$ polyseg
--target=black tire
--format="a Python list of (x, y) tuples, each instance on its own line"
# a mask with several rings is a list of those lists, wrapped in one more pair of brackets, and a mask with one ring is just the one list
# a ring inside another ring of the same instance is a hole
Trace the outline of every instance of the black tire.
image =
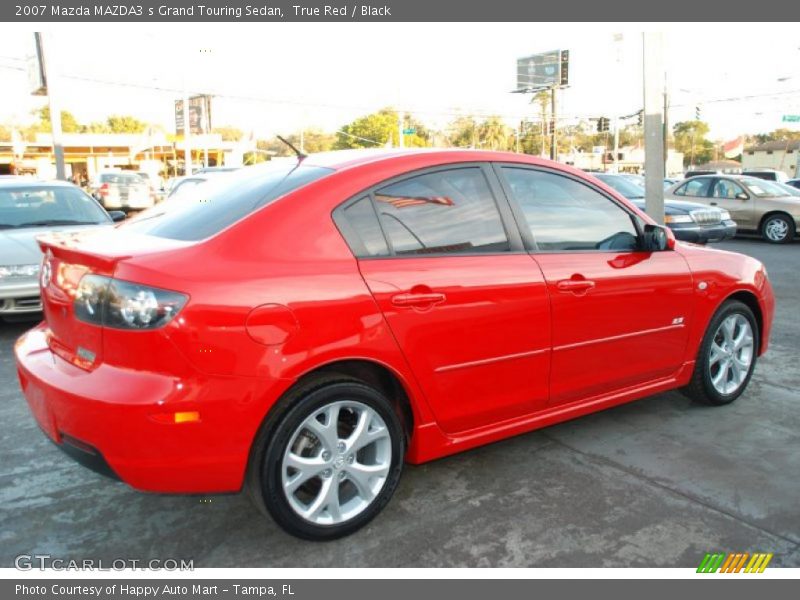
[[(709, 405), (718, 406), (729, 404), (735, 400), (744, 392), (748, 385), (757, 361), (760, 344), (760, 334), (755, 316), (750, 308), (745, 304), (736, 300), (729, 300), (722, 305), (711, 319), (703, 339), (698, 353), (694, 371), (690, 383), (680, 390), (690, 398), (698, 402)], [(745, 317), (749, 323), (753, 333), (753, 352), (752, 361), (748, 372), (740, 387), (730, 394), (722, 394), (715, 388), (711, 380), (711, 368), (709, 364), (709, 353), (716, 333), (723, 321), (732, 314), (739, 314)]]
[[(261, 428), (252, 447), (246, 482), (246, 488), (255, 505), (264, 513), (272, 517), (279, 526), (289, 533), (300, 538), (319, 541), (336, 539), (352, 534), (373, 519), (388, 503), (398, 484), (404, 464), (405, 438), (400, 418), (389, 400), (378, 390), (354, 378), (340, 375), (326, 375), (292, 390), (281, 399)], [(283, 492), (281, 480), (281, 466), (284, 453), (294, 433), (307, 417), (325, 405), (340, 400), (356, 401), (368, 406), (378, 413), (386, 425), (390, 437), (391, 453), (390, 468), (383, 486), (369, 506), (349, 520), (337, 524), (321, 525), (308, 521), (294, 511)]]
[[(768, 242), (776, 244), (785, 244), (791, 242), (794, 238), (796, 231), (795, 221), (788, 215), (780, 213), (776, 213), (766, 217), (762, 223), (761, 230), (762, 238)], [(785, 235), (782, 237), (776, 237), (776, 234), (768, 234), (768, 228), (777, 225), (779, 230), (785, 230)]]

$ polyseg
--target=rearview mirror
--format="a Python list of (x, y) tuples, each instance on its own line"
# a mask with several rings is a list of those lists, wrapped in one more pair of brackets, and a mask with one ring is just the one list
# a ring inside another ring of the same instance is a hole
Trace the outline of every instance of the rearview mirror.
[(749, 197), (746, 193), (742, 192), (741, 192), (737, 194), (736, 193), (736, 198), (742, 200), (747, 200), (750, 198)]
[(669, 240), (669, 236), (666, 228), (658, 225), (649, 224), (645, 224), (643, 236), (643, 250), (653, 252), (660, 251), (664, 251), (670, 248)]
[(115, 211), (109, 211), (108, 214), (112, 221), (117, 222), (121, 221), (126, 219), (127, 215), (124, 211), (119, 211), (113, 210)]

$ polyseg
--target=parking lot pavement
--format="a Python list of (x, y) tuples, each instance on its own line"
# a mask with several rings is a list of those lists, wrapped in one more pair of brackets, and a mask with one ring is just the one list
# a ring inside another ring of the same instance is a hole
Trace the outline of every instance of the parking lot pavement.
[(244, 496), (178, 497), (142, 494), (81, 468), (62, 455), (38, 430), (18, 389), (10, 347), (25, 325), (0, 325), (0, 567), (12, 566), (15, 555), (41, 553), (64, 559), (194, 559), (194, 567), (525, 566), (696, 566), (707, 551), (759, 551), (776, 553), (771, 566), (800, 566), (800, 278), (800, 243), (778, 248), (755, 240), (735, 240), (718, 246), (752, 255), (766, 263), (777, 297), (777, 311), (770, 352), (759, 363), (747, 394), (730, 406), (715, 409), (694, 404), (678, 393), (667, 393), (421, 466), (407, 468), (394, 499), (375, 521), (353, 536), (336, 542), (310, 543), (293, 539), (257, 513)]

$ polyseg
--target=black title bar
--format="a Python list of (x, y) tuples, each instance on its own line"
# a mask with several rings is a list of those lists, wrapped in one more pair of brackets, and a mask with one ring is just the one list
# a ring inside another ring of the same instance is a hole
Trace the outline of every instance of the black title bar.
[[(128, 3), (102, 2), (95, 0), (3, 0), (0, 4), (0, 21), (41, 23), (66, 22), (295, 22), (510, 22), (530, 21), (633, 22), (710, 21), (770, 21), (779, 16), (783, 22), (800, 20), (800, 3), (781, 0), (761, 0), (756, 11), (751, 5), (713, 0), (670, 0), (666, 2), (646, 2), (642, 0), (573, 0), (569, 2), (555, 2), (543, 0), (388, 0), (367, 3), (348, 0), (279, 0), (271, 1), (249, 0), (134, 0)], [(708, 35), (719, 35), (719, 31), (709, 30)]]

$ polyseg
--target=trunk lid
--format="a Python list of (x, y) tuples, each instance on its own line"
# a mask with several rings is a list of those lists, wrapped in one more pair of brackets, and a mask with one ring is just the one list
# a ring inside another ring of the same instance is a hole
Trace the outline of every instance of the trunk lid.
[(184, 242), (144, 235), (127, 233), (122, 229), (111, 229), (106, 231), (53, 234), (41, 236), (37, 240), (44, 254), (40, 283), (44, 316), (50, 330), (49, 344), (52, 351), (71, 363), (88, 370), (95, 368), (102, 362), (103, 328), (98, 324), (84, 322), (75, 316), (74, 301), (79, 282), (84, 275), (93, 274), (112, 277), (119, 262), (137, 256), (170, 250), (188, 245)]

